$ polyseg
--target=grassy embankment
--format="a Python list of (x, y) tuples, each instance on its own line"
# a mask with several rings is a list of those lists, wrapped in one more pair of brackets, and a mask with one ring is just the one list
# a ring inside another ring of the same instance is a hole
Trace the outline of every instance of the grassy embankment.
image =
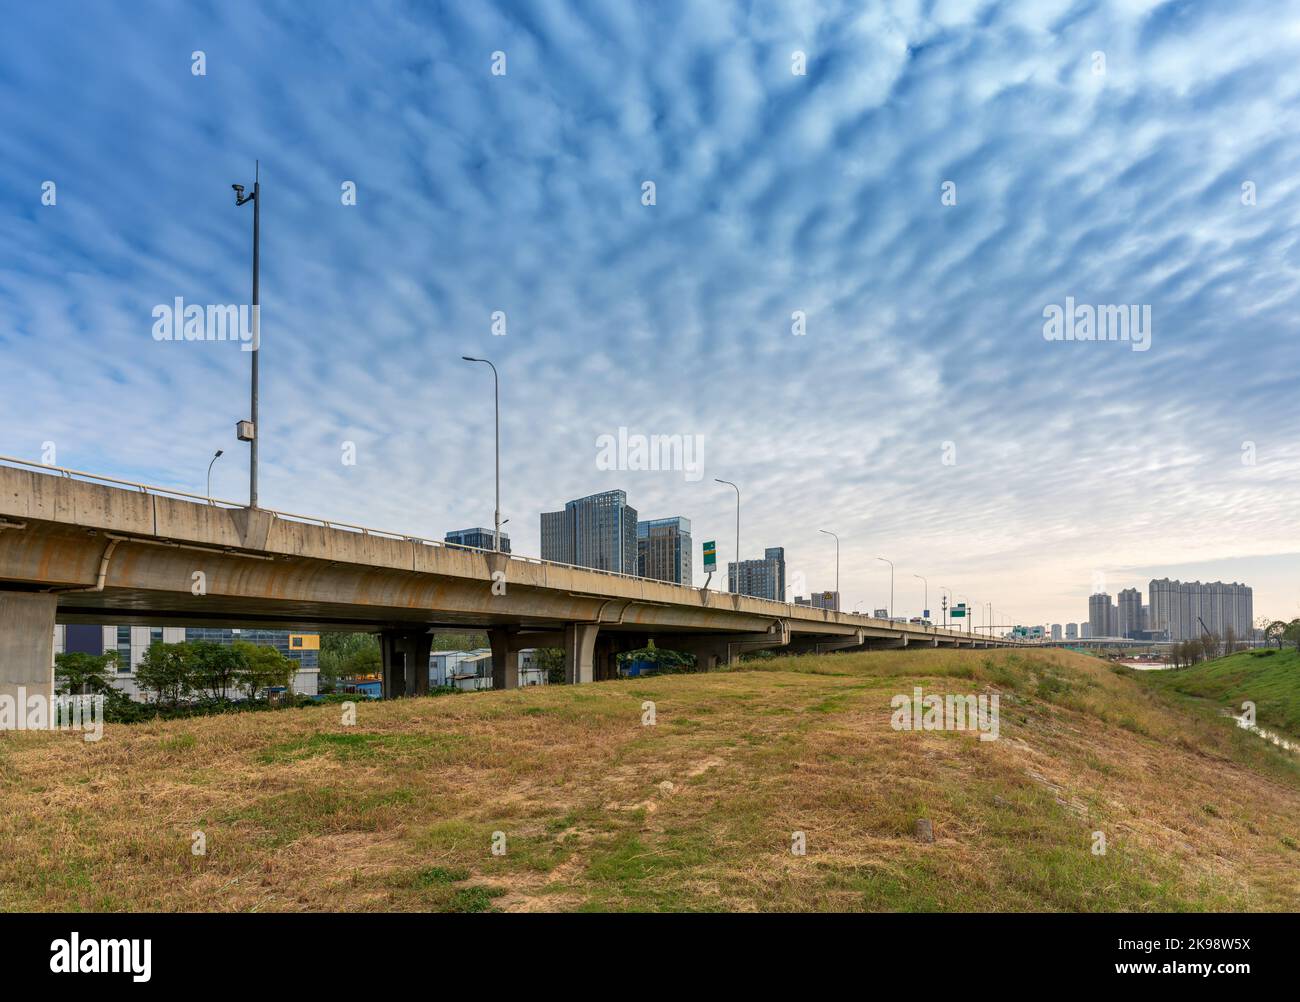
[(1284, 737), (1300, 739), (1300, 654), (1293, 648), (1279, 651), (1272, 649), (1241, 652), (1184, 669), (1149, 673), (1152, 682), (1180, 693), (1210, 702), (1217, 708), (1241, 713), (1243, 700), (1256, 703), (1256, 721), (1259, 726), (1281, 733)]
[[(97, 745), (70, 734), (0, 734), (0, 909), (371, 910), (687, 909), (788, 910), (1120, 910), (1300, 908), (1300, 764), (1216, 714), (1123, 669), (1072, 652), (953, 652), (929, 650), (774, 659), (733, 671), (360, 705), (357, 727), (342, 727), (338, 706), (110, 727)], [(973, 733), (894, 731), (889, 699), (916, 684), (933, 693), (1002, 693), (999, 741), (980, 742)], [(917, 818), (933, 821), (932, 845), (913, 837)], [(644, 700), (656, 702), (657, 725), (642, 726)], [(807, 855), (790, 853), (793, 832), (806, 832)], [(207, 855), (190, 853), (195, 831), (206, 834)], [(1095, 830), (1108, 839), (1104, 857), (1091, 853)], [(505, 833), (505, 855), (491, 854), (493, 832)]]

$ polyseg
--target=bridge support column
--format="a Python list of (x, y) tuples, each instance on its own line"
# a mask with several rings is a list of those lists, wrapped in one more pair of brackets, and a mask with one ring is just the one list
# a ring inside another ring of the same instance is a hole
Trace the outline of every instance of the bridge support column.
[[(695, 657), (699, 671), (709, 671), (730, 665), (733, 656), (730, 642), (726, 639), (714, 638), (680, 641), (673, 644), (670, 648)], [(670, 647), (667, 643), (661, 646)]]
[(565, 626), (564, 652), (566, 680), (569, 684), (591, 683), (594, 679), (594, 648), (599, 629), (599, 623), (570, 623)]
[(493, 689), (513, 689), (519, 687), (519, 652), (517, 648), (512, 649), (515, 638), (513, 631), (502, 628), (488, 630), (489, 641), (492, 653), (493, 675)]
[(731, 643), (724, 641), (719, 643), (700, 645), (689, 652), (697, 658), (697, 665), (701, 670), (710, 671), (720, 668), (727, 667), (732, 663)]
[(598, 637), (595, 648), (594, 676), (596, 680), (613, 680), (618, 678), (618, 655), (645, 647), (648, 639), (644, 636), (606, 631)]
[(425, 630), (383, 630), (380, 635), (381, 659), (383, 674), (383, 693), (385, 699), (427, 695), (429, 690), (429, 661), (433, 637)]
[(619, 649), (615, 636), (608, 634), (602, 634), (597, 637), (594, 647), (593, 660), (593, 680), (598, 681), (617, 679), (617, 656)]
[[(0, 592), (0, 696), (9, 696), (17, 700), (19, 687), (23, 688), (27, 697), (40, 694), (47, 702), (53, 698), (54, 673), (53, 669), (55, 621), (58, 597), (49, 593)], [(25, 713), (25, 706), (18, 705), (15, 711)]]

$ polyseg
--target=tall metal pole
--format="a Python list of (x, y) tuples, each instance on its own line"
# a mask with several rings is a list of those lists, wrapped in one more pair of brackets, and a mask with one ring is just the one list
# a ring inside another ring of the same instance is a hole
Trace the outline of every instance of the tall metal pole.
[[(741, 561), (740, 554), (740, 513), (741, 493), (738, 485), (715, 477), (715, 481), (735, 488), (737, 498), (736, 505), (736, 553), (735, 564), (736, 572), (735, 589), (738, 590), (740, 586), (740, 578), (741, 570), (739, 565)], [(780, 599), (784, 602), (784, 594)]]
[(497, 553), (501, 551), (500, 539), (501, 521), (500, 496), (500, 433), (499, 410), (499, 376), (493, 364), (492, 369), (494, 377), (494, 419), (495, 433), (494, 437), (495, 463), (495, 497), (494, 520), (494, 548)]
[(839, 574), (840, 556), (840, 541), (838, 535), (828, 530), (820, 529), (819, 532), (830, 535), (835, 539), (836, 547), (836, 587), (835, 591), (836, 601), (836, 607), (835, 611), (840, 612), (840, 578)]
[(923, 613), (928, 618), (929, 607), (928, 596), (928, 580), (925, 576), (917, 574), (913, 574), (914, 577), (921, 579), (924, 583), (924, 606)]
[(893, 562), (886, 558), (878, 557), (875, 559), (888, 563), (891, 569), (890, 603), (889, 606), (889, 618), (893, 622), (894, 582), (894, 576), (895, 570)]
[(966, 595), (963, 594), (956, 597), (964, 599), (967, 604), (965, 611), (965, 615), (968, 634), (972, 633), (972, 609), (971, 604), (972, 600)]
[(260, 336), (260, 160), (255, 165), (255, 180), (253, 193), (246, 196), (244, 186), (239, 184), (233, 184), (237, 207), (250, 201), (254, 202), (252, 270), (252, 338), (250, 422), (251, 432), (245, 435), (243, 420), (239, 422), (239, 439), (249, 441), (250, 476), (249, 503), (250, 508), (256, 508), (258, 503), (258, 445), (261, 431), (258, 420)]
[(495, 499), (494, 522), (494, 551), (501, 552), (500, 542), (501, 516), (500, 503), (500, 434), (499, 411), (499, 376), (494, 364), (489, 360), (467, 356), (462, 356), (463, 360), (487, 364), (491, 368), (494, 378), (495, 451)]
[(948, 595), (948, 599), (944, 606), (943, 612), (944, 626), (946, 628), (948, 624), (948, 608), (951, 604), (952, 596), (952, 590), (948, 586), (938, 585), (941, 592), (947, 591)]
[(260, 320), (260, 175), (260, 160), (255, 166), (253, 241), (252, 307), (254, 330), (254, 348), (252, 352), (251, 397), (251, 419), (253, 427), (253, 436), (250, 445), (250, 508), (258, 508), (258, 450), (261, 431), (258, 412), (259, 396)]

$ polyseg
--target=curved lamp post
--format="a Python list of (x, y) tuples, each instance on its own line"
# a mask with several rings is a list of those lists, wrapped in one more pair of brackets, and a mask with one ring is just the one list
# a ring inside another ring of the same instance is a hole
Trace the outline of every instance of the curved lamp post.
[(741, 495), (740, 488), (734, 483), (719, 478), (715, 478), (715, 482), (730, 486), (736, 491), (736, 552), (735, 563), (736, 571), (735, 588), (738, 589), (740, 584), (740, 569), (739, 565), (741, 561), (739, 541), (740, 539), (740, 509)]
[(213, 465), (217, 459), (223, 455), (223, 450), (218, 449), (210, 461), (207, 471), (207, 491), (206, 496), (210, 501), (212, 496), (211, 487), (211, 474)]
[(894, 610), (893, 606), (894, 596), (894, 576), (895, 570), (893, 562), (887, 558), (876, 556), (877, 560), (888, 563), (891, 569), (890, 603), (889, 606), (889, 615), (891, 622), (894, 619), (893, 614)]

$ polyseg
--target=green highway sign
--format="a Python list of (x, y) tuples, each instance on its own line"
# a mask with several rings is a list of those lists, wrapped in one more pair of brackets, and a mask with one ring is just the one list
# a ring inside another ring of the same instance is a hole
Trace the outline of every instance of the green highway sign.
[(962, 618), (966, 616), (967, 612), (966, 606), (963, 604), (955, 605), (950, 611), (950, 616), (953, 618)]
[(705, 572), (713, 572), (716, 568), (716, 541), (707, 541), (703, 543), (703, 564)]

